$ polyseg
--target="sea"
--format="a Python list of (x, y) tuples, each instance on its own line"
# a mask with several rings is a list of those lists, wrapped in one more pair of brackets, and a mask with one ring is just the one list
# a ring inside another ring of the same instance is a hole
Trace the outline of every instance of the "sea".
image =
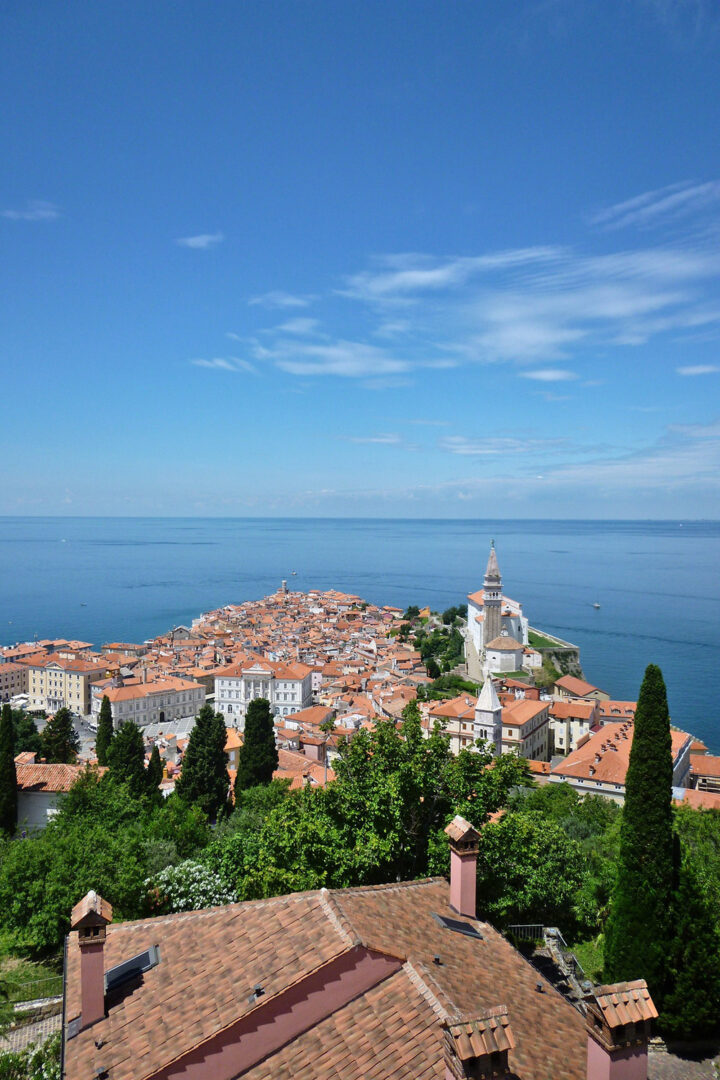
[(473, 520), (0, 517), (0, 644), (50, 637), (81, 639), (97, 645), (111, 641), (142, 641), (224, 604), (256, 599), (276, 590), (284, 578), (292, 590), (339, 589), (379, 604), (428, 606), (437, 611), (465, 601), (467, 594), (481, 588), (491, 539), (495, 541), (505, 594), (521, 602), (531, 624), (578, 645), (586, 678), (618, 699), (635, 701), (647, 663), (660, 664), (667, 684), (672, 721), (720, 753), (720, 522), (684, 521)]

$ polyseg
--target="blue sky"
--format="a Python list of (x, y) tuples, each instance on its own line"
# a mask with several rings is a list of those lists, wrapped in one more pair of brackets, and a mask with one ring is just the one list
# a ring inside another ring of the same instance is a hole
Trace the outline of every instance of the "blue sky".
[(720, 10), (712, 0), (438, 0), (138, 2), (6, 2), (0, 6), (0, 346), (3, 370), (0, 513), (503, 517), (720, 517)]

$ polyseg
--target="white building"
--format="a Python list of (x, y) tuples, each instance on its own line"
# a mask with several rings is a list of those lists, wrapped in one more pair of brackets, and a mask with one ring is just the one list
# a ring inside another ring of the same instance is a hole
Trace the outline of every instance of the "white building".
[(300, 663), (287, 664), (262, 658), (255, 657), (219, 670), (215, 678), (215, 709), (225, 717), (227, 724), (244, 730), (245, 714), (250, 701), (260, 698), (268, 700), (274, 716), (288, 716), (312, 705), (312, 682), (313, 670), (310, 666)]
[[(522, 605), (502, 594), (502, 580), (493, 541), (485, 573), (483, 590), (468, 595), (468, 618), (466, 636), (466, 656), (470, 677), (481, 680), (489, 670), (504, 670), (500, 669), (489, 669), (484, 665), (485, 651), (488, 645), (504, 634), (523, 646), (528, 646), (528, 620), (523, 614)], [(518, 668), (522, 666), (522, 657)]]
[(195, 717), (205, 703), (206, 697), (205, 687), (201, 684), (169, 675), (155, 677), (147, 681), (127, 680), (120, 685), (107, 685), (93, 686), (91, 707), (92, 721), (97, 724), (103, 696), (107, 696), (110, 701), (114, 728), (119, 727), (125, 720), (133, 720), (139, 727)]

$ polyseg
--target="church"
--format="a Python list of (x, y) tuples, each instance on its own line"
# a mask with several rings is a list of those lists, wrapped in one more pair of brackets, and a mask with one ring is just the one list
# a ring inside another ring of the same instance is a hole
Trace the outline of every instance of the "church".
[(479, 682), (483, 680), (489, 671), (516, 671), (522, 666), (524, 649), (528, 646), (528, 620), (523, 614), (522, 605), (502, 594), (502, 579), (497, 559), (494, 541), (492, 541), (484, 579), (483, 589), (468, 595), (468, 618), (466, 636), (466, 658), (469, 677)]

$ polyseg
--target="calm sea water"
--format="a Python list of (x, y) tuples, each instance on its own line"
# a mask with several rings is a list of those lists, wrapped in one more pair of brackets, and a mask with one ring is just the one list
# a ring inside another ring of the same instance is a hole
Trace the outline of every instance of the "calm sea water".
[(283, 577), (295, 589), (332, 588), (356, 593), (376, 603), (429, 605), (441, 611), (481, 586), (490, 540), (495, 538), (506, 594), (521, 601), (531, 622), (579, 645), (586, 678), (621, 699), (635, 699), (647, 662), (659, 663), (665, 675), (673, 720), (720, 752), (720, 671), (718, 645), (720, 630), (720, 523), (680, 522), (487, 521), (300, 519), (183, 519), (1, 518), (0, 523), (0, 643), (57, 635), (99, 643), (112, 640), (140, 641), (225, 603), (256, 599), (276, 589)]

